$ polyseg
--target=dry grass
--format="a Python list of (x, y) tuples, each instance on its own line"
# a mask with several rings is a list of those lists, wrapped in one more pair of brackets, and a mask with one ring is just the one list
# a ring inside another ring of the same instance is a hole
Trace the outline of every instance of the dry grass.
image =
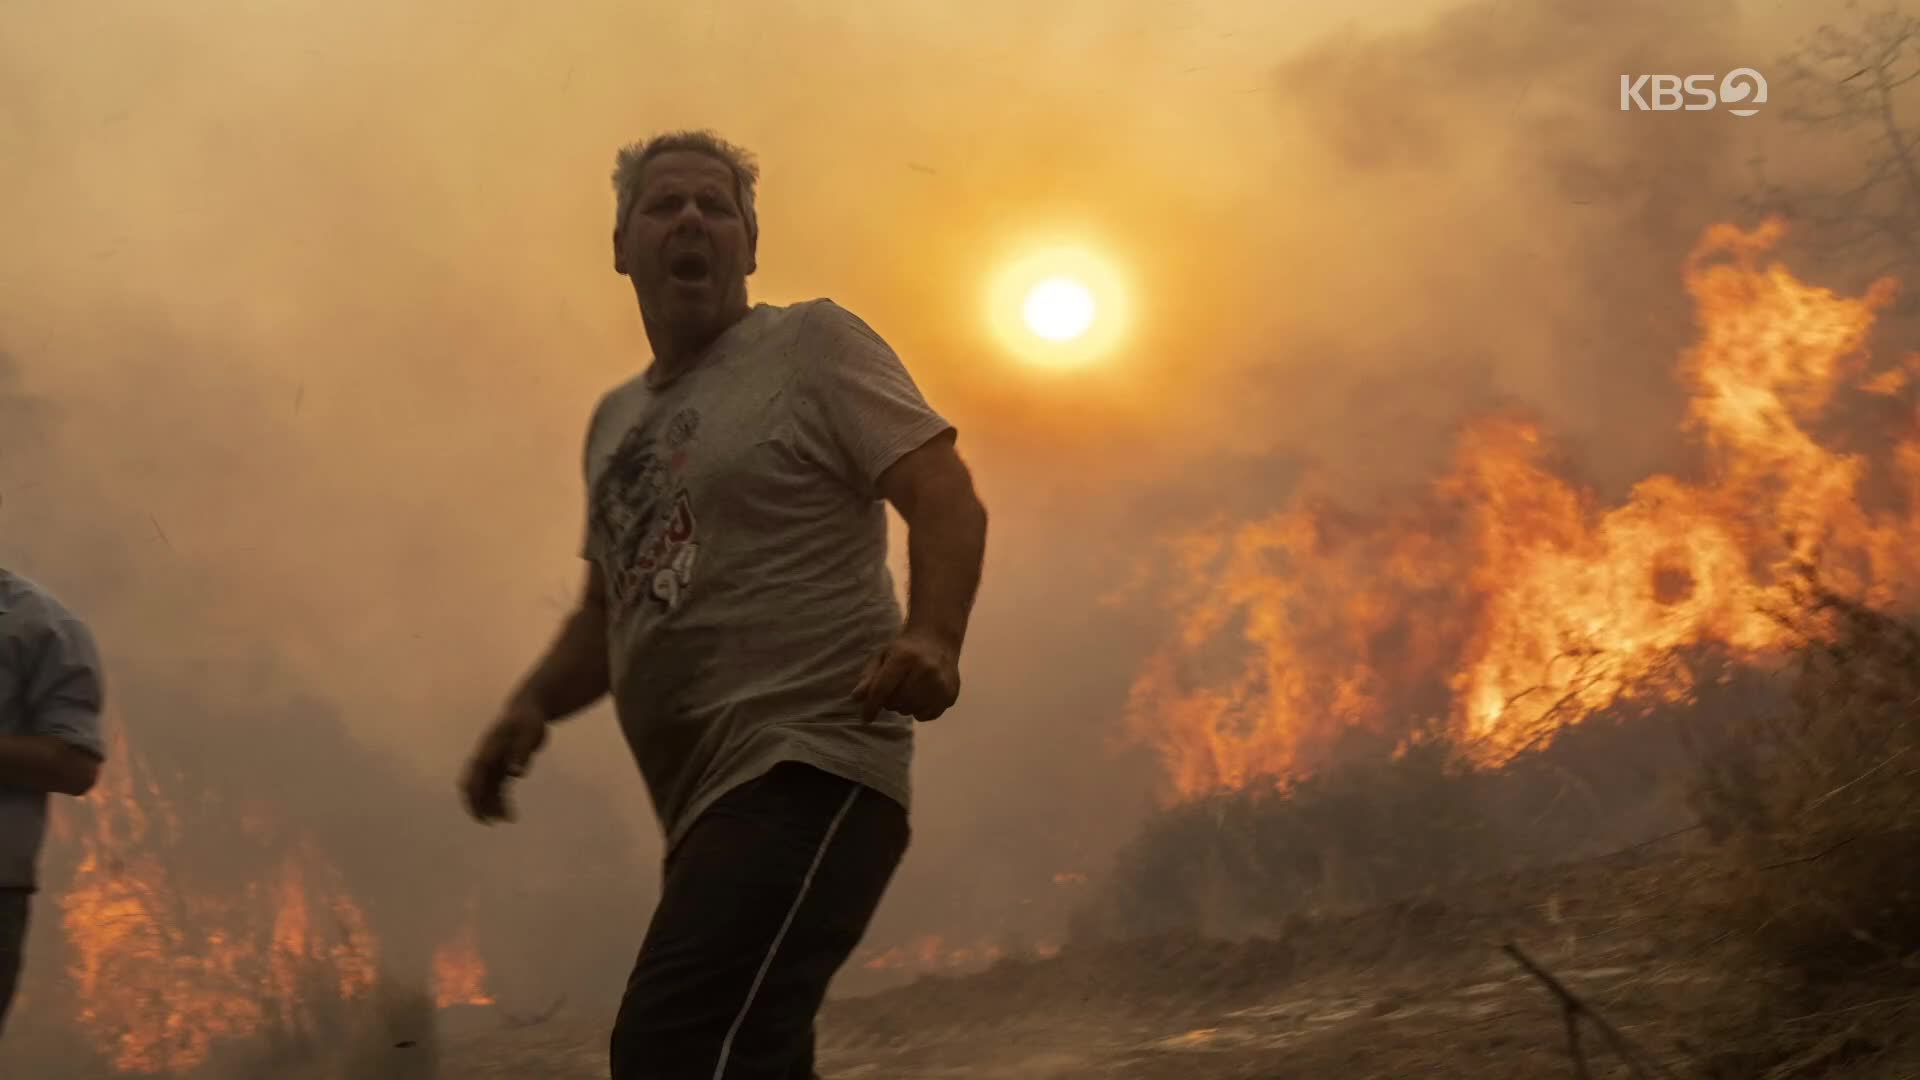
[(1226, 932), (1296, 912), (1360, 906), (1394, 895), (1446, 883), (1462, 872), (1485, 868), (1494, 857), (1491, 824), (1476, 806), (1474, 777), (1457, 767), (1439, 747), (1424, 747), (1397, 760), (1360, 764), (1308, 779), (1284, 791), (1264, 785), (1171, 808), (1156, 816), (1118, 855), (1099, 907), (1081, 913), (1074, 937), (1127, 937), (1191, 931)]
[(1196, 931), (1231, 936), (1269, 931), (1293, 915), (1349, 911), (1444, 891), (1513, 870), (1600, 854), (1687, 824), (1682, 744), (1669, 717), (1595, 718), (1500, 770), (1477, 770), (1464, 765), (1452, 746), (1437, 742), (1418, 743), (1395, 757), (1358, 761), (1278, 787), (1269, 783), (1170, 808), (1155, 816), (1118, 855), (1095, 904), (1078, 913), (1070, 936), (1080, 940)]
[(1799, 637), (1789, 708), (1746, 717), (1702, 749), (1695, 805), (1718, 844), (1721, 871), (1709, 907), (1734, 930), (1748, 934), (1779, 962), (1813, 982), (1920, 981), (1920, 759), (1920, 633), (1903, 621), (1809, 583), (1783, 618)]

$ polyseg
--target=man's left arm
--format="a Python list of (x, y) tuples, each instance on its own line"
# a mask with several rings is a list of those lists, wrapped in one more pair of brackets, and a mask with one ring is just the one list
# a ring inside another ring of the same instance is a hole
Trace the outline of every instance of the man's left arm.
[(970, 472), (956, 450), (954, 434), (951, 430), (902, 457), (882, 474), (878, 485), (884, 498), (898, 510), (908, 527), (909, 585), (907, 620), (898, 642), (876, 663), (872, 687), (867, 690), (868, 708), (885, 707), (924, 720), (935, 719), (954, 703), (959, 691), (958, 662), (983, 566), (988, 515), (975, 490)]
[(970, 472), (957, 451), (955, 433), (950, 431), (902, 457), (880, 477), (880, 494), (898, 511), (908, 527), (909, 593), (905, 633), (929, 635), (957, 653), (963, 643), (983, 564), (988, 513), (975, 490)]
[(802, 384), (802, 432), (810, 447), (860, 496), (885, 500), (897, 509), (908, 526), (909, 568), (908, 612), (899, 636), (868, 664), (852, 693), (870, 722), (884, 709), (930, 721), (940, 715), (958, 699), (958, 659), (981, 574), (987, 515), (956, 448), (956, 429), (930, 407), (893, 349), (860, 319), (831, 301), (820, 301), (808, 313), (803, 351), (808, 373)]
[(100, 716), (103, 702), (103, 685), (97, 651), (85, 626), (70, 620), (50, 626), (38, 639), (27, 643), (24, 702), (29, 733), (0, 736), (0, 784), (75, 796), (86, 794), (96, 782), (104, 753)]

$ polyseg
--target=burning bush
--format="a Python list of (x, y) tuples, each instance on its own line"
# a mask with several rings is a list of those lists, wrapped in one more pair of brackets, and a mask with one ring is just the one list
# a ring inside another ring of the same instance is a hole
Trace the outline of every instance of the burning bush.
[(1716, 906), (1793, 968), (1814, 978), (1879, 971), (1912, 980), (1920, 975), (1920, 888), (1913, 869), (1920, 864), (1920, 631), (1899, 619), (1814, 583), (1801, 592), (1802, 602), (1778, 615), (1798, 641), (1789, 709), (1753, 713), (1702, 753), (1696, 804), (1717, 838), (1729, 872)]
[(31, 1047), (10, 1036), (0, 1072), (68, 1076), (163, 1076), (215, 1080), (270, 1076), (332, 1078), (429, 1076), (438, 1010), (490, 1003), (490, 980), (477, 935), (477, 876), (453, 853), (433, 850), (432, 807), (445, 800), (349, 737), (335, 709), (286, 693), (286, 676), (265, 660), (260, 666), (180, 667), (197, 679), (132, 663), (120, 669), (120, 698), (109, 714), (110, 766), (88, 799), (58, 805), (45, 870), (43, 937), (49, 972), (12, 1035), (31, 1028)]
[[(1881, 605), (1920, 602), (1920, 427), (1915, 424), (1920, 354), (1877, 359), (1869, 348), (1876, 319), (1897, 293), (1889, 278), (1850, 298), (1800, 280), (1773, 258), (1785, 227), (1776, 222), (1708, 228), (1681, 270), (1696, 307), (1697, 338), (1675, 364), (1695, 453), (1689, 472), (1647, 475), (1616, 500), (1585, 484), (1538, 422), (1493, 414), (1468, 422), (1438, 476), (1367, 511), (1345, 503), (1331, 482), (1304, 487), (1266, 516), (1181, 535), (1157, 564), (1174, 629), (1133, 683), (1127, 728), (1162, 759), (1167, 808), (1123, 855), (1104, 906), (1107, 923), (1129, 931), (1190, 927), (1384, 899), (1527, 863), (1576, 856), (1668, 813), (1658, 789), (1683, 771), (1678, 736), (1725, 742), (1710, 730), (1729, 693), (1814, 638), (1778, 610), (1860, 622), (1862, 609), (1807, 606), (1800, 569), (1818, 558), (1839, 595)], [(1902, 746), (1818, 728), (1859, 722), (1830, 716), (1794, 735), (1750, 736), (1753, 774), (1720, 784), (1721, 811), (1758, 837), (1814, 826), (1869, 796), (1870, 786), (1830, 793)], [(1824, 838), (1864, 861), (1878, 840), (1844, 827)], [(1766, 785), (1758, 807), (1735, 813), (1747, 782)], [(1879, 921), (1855, 912), (1853, 930), (1880, 941)], [(1845, 715), (1866, 707), (1863, 689), (1848, 684)], [(1893, 759), (1876, 777), (1911, 776), (1911, 763)], [(1883, 707), (1907, 685), (1880, 677)], [(1805, 739), (1832, 742), (1817, 753), (1798, 748)], [(1835, 628), (1858, 649), (1861, 629)]]
[(29, 1055), (35, 1062), (58, 1063), (66, 1075), (161, 1075), (227, 1080), (240, 1077), (395, 1078), (430, 1075), (435, 1002), (417, 987), (417, 973), (397, 973), (348, 881), (312, 837), (278, 820), (263, 803), (230, 804), (209, 788), (194, 792), (148, 761), (117, 724), (111, 726), (113, 768), (89, 802), (63, 816), (60, 833), (77, 860), (57, 899), (68, 980), (51, 985), (39, 1018), (71, 1017), (73, 1037)]
[(1682, 270), (1697, 311), (1698, 338), (1675, 365), (1698, 475), (1650, 474), (1615, 501), (1583, 482), (1541, 424), (1520, 415), (1487, 415), (1468, 422), (1438, 476), (1369, 510), (1347, 504), (1331, 479), (1304, 487), (1268, 515), (1178, 536), (1152, 576), (1174, 628), (1135, 680), (1126, 719), (1131, 734), (1160, 755), (1169, 801), (1186, 802), (1279, 777), (1311, 775), (1437, 732), (1482, 768), (1496, 768), (1624, 700), (1687, 707), (1715, 675), (1692, 664), (1700, 656), (1769, 664), (1793, 644), (1764, 610), (1785, 600), (1797, 566), (1818, 554), (1839, 592), (1883, 603), (1920, 598), (1920, 428), (1914, 424), (1920, 354), (1877, 360), (1868, 348), (1876, 317), (1897, 292), (1889, 279), (1852, 298), (1800, 281), (1772, 257), (1785, 229), (1772, 221), (1750, 231), (1723, 225), (1707, 230)]

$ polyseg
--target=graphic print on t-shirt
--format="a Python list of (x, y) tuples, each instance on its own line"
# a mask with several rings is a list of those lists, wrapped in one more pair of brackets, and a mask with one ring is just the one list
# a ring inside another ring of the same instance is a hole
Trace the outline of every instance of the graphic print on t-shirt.
[(690, 499), (680, 479), (699, 425), (699, 413), (684, 408), (667, 423), (664, 438), (655, 440), (639, 424), (629, 431), (611, 456), (594, 486), (594, 515), (605, 546), (605, 570), (616, 614), (625, 615), (646, 595), (667, 610), (675, 608), (691, 582), (698, 550), (697, 525)]

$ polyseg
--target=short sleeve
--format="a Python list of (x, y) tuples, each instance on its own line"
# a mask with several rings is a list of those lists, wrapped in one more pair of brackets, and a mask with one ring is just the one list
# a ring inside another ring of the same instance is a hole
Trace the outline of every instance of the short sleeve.
[(26, 701), (30, 730), (35, 734), (55, 737), (99, 758), (106, 757), (101, 717), (104, 702), (104, 688), (97, 648), (90, 631), (79, 620), (68, 617), (52, 622), (39, 642), (26, 687)]
[(929, 405), (894, 350), (861, 319), (828, 299), (811, 306), (800, 335), (801, 344), (798, 411), (800, 436), (807, 447), (864, 497), (878, 498), (878, 478), (901, 457), (954, 428)]

